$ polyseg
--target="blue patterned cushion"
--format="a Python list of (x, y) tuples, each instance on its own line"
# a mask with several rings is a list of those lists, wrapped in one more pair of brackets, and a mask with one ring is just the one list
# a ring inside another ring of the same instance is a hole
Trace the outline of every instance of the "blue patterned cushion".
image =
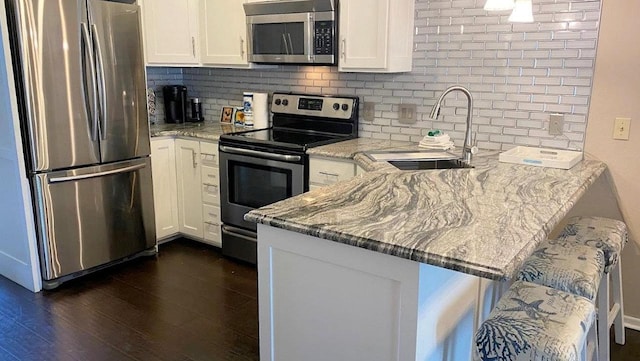
[(558, 238), (558, 240), (564, 240), (599, 248), (603, 250), (605, 258), (605, 273), (609, 273), (612, 267), (616, 265), (620, 256), (621, 251), (628, 240), (628, 234), (626, 224), (621, 221), (599, 217), (573, 217), (569, 221)]
[(552, 360), (565, 361), (578, 360), (588, 332), (595, 318), (594, 304), (586, 298), (523, 281), (516, 281), (502, 297), (486, 321), (484, 321), (475, 335), (474, 360), (489, 361), (505, 360), (514, 361), (548, 361)]
[(517, 279), (534, 283), (582, 296), (594, 301), (596, 297), (601, 278), (604, 270), (604, 254), (602, 250), (568, 241), (549, 240), (542, 243), (525, 262), (518, 274)]

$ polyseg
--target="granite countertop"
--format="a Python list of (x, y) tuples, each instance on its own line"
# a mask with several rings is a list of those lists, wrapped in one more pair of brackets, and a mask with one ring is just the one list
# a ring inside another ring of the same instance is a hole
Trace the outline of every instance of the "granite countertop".
[(336, 158), (353, 159), (357, 154), (374, 150), (412, 146), (416, 146), (416, 143), (401, 141), (383, 140), (368, 138), (356, 138), (349, 140), (340, 142), (312, 148), (307, 150), (307, 154)]
[[(359, 247), (487, 278), (501, 280), (511, 278), (535, 247), (567, 213), (584, 193), (606, 169), (604, 162), (584, 160), (569, 170), (563, 170), (497, 162), (497, 154), (490, 155), (474, 158), (473, 164), (476, 168), (420, 171), (400, 171), (390, 166), (360, 175), (348, 181), (325, 187), (252, 211), (245, 215), (246, 220)], [(355, 155), (356, 161), (360, 163), (362, 155)]]
[(223, 124), (219, 122), (208, 121), (197, 123), (165, 124), (155, 124), (150, 126), (150, 133), (151, 137), (170, 136), (180, 136), (196, 138), (206, 140), (211, 140), (218, 141), (221, 135), (240, 131), (249, 130), (252, 128), (235, 127), (230, 124)]

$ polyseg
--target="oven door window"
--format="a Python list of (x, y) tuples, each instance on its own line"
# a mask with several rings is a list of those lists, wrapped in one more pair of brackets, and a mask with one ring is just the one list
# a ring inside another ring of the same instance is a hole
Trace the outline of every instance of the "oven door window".
[(305, 55), (305, 22), (284, 22), (282, 23), (252, 24), (253, 51), (253, 55)]
[(229, 160), (228, 165), (229, 189), (229, 203), (243, 206), (251, 208), (258, 208), (293, 196), (292, 177), (292, 170), (240, 162)]

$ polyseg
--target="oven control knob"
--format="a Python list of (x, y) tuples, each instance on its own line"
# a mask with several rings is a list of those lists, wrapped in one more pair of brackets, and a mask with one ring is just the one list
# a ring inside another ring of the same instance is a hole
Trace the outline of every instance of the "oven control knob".
[(283, 99), (282, 101), (282, 105), (284, 106), (288, 106), (288, 102), (289, 103), (287, 99)]
[(337, 111), (338, 110), (340, 109), (340, 105), (338, 103), (334, 103), (333, 105), (333, 109)]
[(342, 106), (342, 110), (345, 111), (347, 111), (349, 109), (349, 105), (347, 104), (343, 104)]
[(281, 100), (280, 99), (276, 99), (274, 103), (279, 106), (281, 104)]

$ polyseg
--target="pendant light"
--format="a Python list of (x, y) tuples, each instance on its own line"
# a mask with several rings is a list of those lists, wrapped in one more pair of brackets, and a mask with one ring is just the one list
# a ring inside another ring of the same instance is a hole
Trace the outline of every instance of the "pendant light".
[(532, 11), (532, 0), (515, 0), (515, 5), (511, 14), (508, 20), (509, 22), (528, 23), (534, 22)]
[(484, 10), (489, 11), (499, 11), (510, 10), (514, 8), (514, 0), (486, 0), (486, 2), (484, 6)]

